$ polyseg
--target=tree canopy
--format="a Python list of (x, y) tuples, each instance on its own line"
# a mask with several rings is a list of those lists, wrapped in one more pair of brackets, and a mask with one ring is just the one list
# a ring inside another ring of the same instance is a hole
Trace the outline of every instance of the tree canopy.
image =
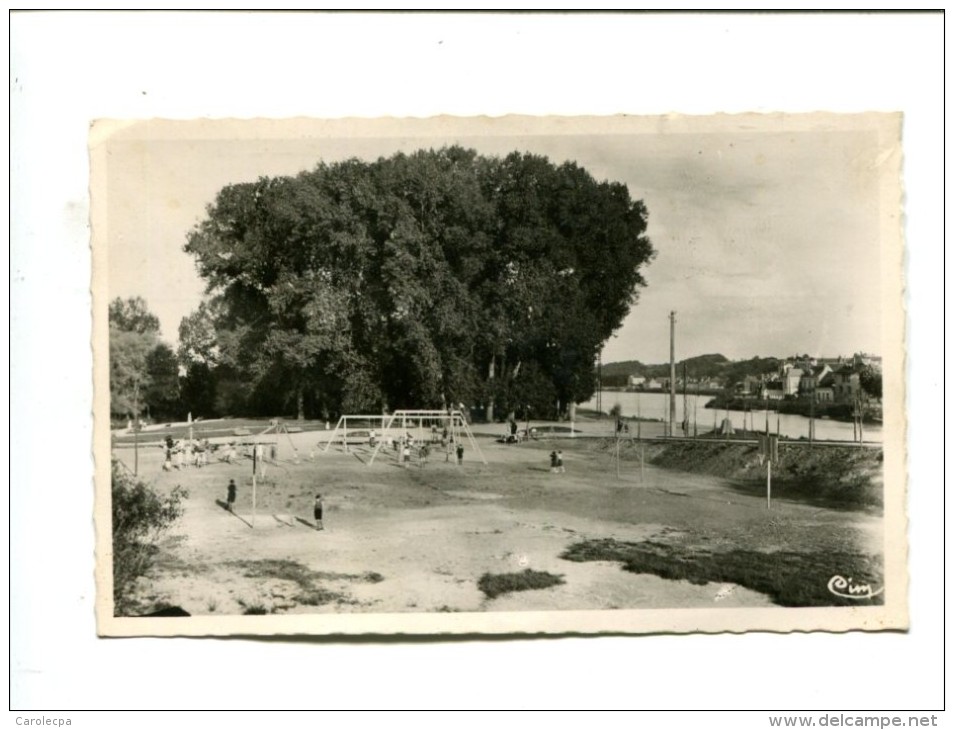
[(110, 325), (122, 331), (140, 334), (150, 334), (158, 336), (160, 328), (158, 317), (150, 312), (144, 299), (138, 296), (125, 299), (117, 298), (110, 302), (108, 314)]
[(180, 407), (177, 360), (171, 348), (159, 340), (159, 319), (148, 310), (146, 302), (140, 296), (124, 300), (117, 297), (109, 305), (110, 369), (110, 406), (112, 415), (120, 417), (133, 417), (138, 412), (160, 417), (180, 415)]
[(515, 152), (502, 158), (479, 156), (474, 150), (451, 147), (364, 161), (355, 159), (317, 167), (294, 177), (263, 178), (222, 188), (185, 245), (207, 283), (209, 300), (180, 327), (180, 356), (190, 370), (215, 372), (216, 399), (219, 409), (250, 412), (310, 411), (313, 415), (411, 407), (484, 406), (491, 418), (495, 407), (507, 412), (531, 407), (540, 417), (590, 397), (595, 387), (593, 365), (598, 350), (622, 322), (645, 282), (640, 269), (655, 255), (646, 233), (647, 209), (621, 183), (599, 182), (572, 161), (555, 166), (545, 157)]
[(880, 371), (870, 365), (864, 365), (859, 368), (859, 384), (861, 388), (866, 395), (879, 400), (882, 398), (882, 375)]

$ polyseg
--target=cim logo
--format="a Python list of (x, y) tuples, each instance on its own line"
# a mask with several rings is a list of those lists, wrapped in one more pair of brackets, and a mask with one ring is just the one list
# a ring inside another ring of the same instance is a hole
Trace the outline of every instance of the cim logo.
[(874, 591), (869, 583), (855, 583), (851, 577), (846, 578), (839, 575), (834, 575), (828, 582), (827, 586), (829, 591), (833, 594), (840, 597), (859, 600), (873, 598), (883, 592), (883, 587)]

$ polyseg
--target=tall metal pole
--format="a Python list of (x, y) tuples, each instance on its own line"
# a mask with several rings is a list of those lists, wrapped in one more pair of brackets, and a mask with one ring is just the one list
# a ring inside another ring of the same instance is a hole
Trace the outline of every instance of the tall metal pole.
[(668, 436), (673, 437), (673, 425), (675, 421), (676, 411), (675, 361), (675, 311), (671, 311), (670, 316), (670, 392), (669, 415), (669, 421)]

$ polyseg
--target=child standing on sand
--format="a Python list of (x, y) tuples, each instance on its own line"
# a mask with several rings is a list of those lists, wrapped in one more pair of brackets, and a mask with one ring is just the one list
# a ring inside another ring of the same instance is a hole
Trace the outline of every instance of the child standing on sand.
[(313, 513), (314, 515), (316, 530), (320, 531), (323, 530), (323, 501), (320, 493), (315, 496)]

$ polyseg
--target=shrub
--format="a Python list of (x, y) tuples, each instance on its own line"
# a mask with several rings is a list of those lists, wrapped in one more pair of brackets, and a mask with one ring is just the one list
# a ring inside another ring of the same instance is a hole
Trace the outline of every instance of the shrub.
[(158, 551), (157, 544), (163, 532), (170, 528), (183, 513), (181, 503), (188, 493), (177, 486), (168, 497), (163, 497), (131, 475), (116, 459), (112, 462), (112, 521), (114, 614), (127, 616), (132, 608), (131, 592), (136, 579), (145, 574), (153, 564)]
[(496, 574), (483, 574), (478, 583), (478, 587), (491, 599), (503, 594), (510, 592), (539, 589), (543, 589), (564, 583), (563, 577), (546, 572), (527, 569), (520, 573)]

